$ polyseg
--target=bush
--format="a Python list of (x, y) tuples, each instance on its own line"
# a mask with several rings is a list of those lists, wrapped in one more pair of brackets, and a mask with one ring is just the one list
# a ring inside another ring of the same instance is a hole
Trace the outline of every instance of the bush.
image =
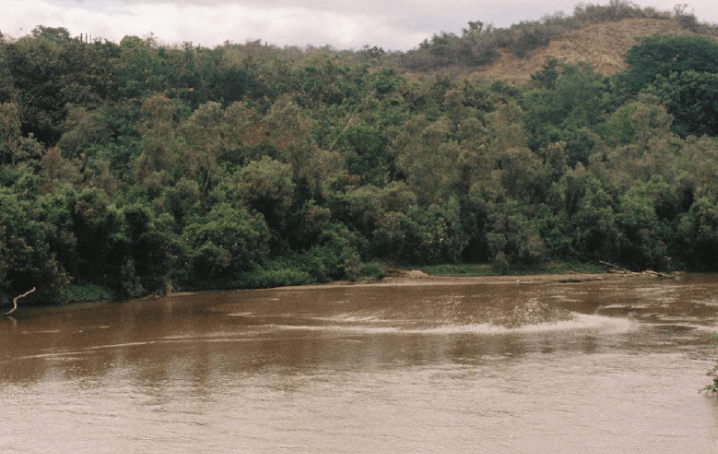
[(69, 283), (69, 277), (50, 248), (47, 234), (53, 227), (47, 223), (36, 219), (36, 201), (32, 199), (24, 200), (5, 188), (0, 187), (0, 303), (10, 300), (19, 294), (36, 287), (38, 291), (27, 297), (27, 302), (57, 301), (60, 297), (61, 288)]
[(678, 227), (678, 248), (685, 263), (690, 263), (694, 269), (701, 270), (714, 271), (718, 270), (718, 208), (713, 200), (702, 198), (694, 203), (687, 214), (683, 216)]
[(261, 215), (252, 217), (244, 208), (233, 208), (226, 204), (219, 204), (203, 217), (197, 216), (191, 217), (183, 233), (183, 239), (188, 248), (189, 268), (189, 281), (222, 278), (234, 279), (240, 272), (249, 268), (253, 262), (262, 263), (268, 256), (269, 230)]
[(378, 261), (372, 261), (364, 264), (361, 268), (361, 276), (366, 278), (375, 279), (381, 279), (385, 277), (387, 270), (385, 265)]
[(268, 288), (311, 284), (317, 281), (307, 272), (300, 269), (297, 265), (281, 259), (270, 262), (266, 269), (256, 266), (252, 269), (241, 274), (240, 278), (232, 282), (232, 287), (237, 288)]
[(84, 302), (108, 300), (112, 299), (112, 293), (108, 288), (93, 284), (86, 284), (82, 285), (72, 284), (64, 288), (62, 294), (70, 302)]
[(291, 258), (294, 262), (300, 265), (300, 269), (304, 270), (319, 282), (327, 282), (337, 279), (345, 279), (356, 280), (360, 273), (361, 261), (358, 252), (357, 245), (362, 241), (343, 224), (327, 222), (319, 236), (317, 244), (304, 252), (297, 253)]
[(409, 263), (425, 264), (454, 263), (458, 260), (468, 240), (462, 229), (458, 201), (453, 197), (442, 206), (433, 204), (427, 208), (416, 206), (410, 207), (407, 213), (390, 212), (383, 216), (373, 238), (374, 254), (380, 257), (390, 258)]

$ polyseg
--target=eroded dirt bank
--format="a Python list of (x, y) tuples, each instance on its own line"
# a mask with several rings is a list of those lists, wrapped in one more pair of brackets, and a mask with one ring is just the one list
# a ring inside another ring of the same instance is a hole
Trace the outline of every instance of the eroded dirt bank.
[(639, 275), (614, 274), (610, 273), (596, 274), (572, 273), (520, 275), (494, 276), (431, 276), (419, 270), (411, 270), (407, 271), (401, 270), (394, 275), (375, 281), (362, 281), (358, 282), (338, 281), (326, 284), (319, 284), (285, 288), (332, 288), (348, 286), (360, 287), (375, 286), (379, 287), (383, 286), (392, 287), (402, 286), (441, 285), (514, 285), (541, 284), (598, 281), (624, 281), (628, 279), (655, 279), (655, 277)]

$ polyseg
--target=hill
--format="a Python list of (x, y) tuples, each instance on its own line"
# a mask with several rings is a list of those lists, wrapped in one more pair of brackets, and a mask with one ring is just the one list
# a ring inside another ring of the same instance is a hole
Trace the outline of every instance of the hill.
[[(625, 69), (623, 54), (637, 43), (635, 38), (650, 36), (655, 34), (668, 35), (672, 34), (691, 35), (696, 33), (686, 29), (676, 22), (659, 19), (632, 18), (619, 21), (590, 24), (583, 28), (572, 31), (562, 37), (550, 41), (547, 46), (535, 50), (525, 57), (521, 58), (507, 49), (502, 49), (500, 56), (492, 63), (472, 72), (487, 78), (496, 79), (518, 84), (530, 81), (530, 75), (538, 71), (547, 60), (554, 59), (564, 63), (575, 64), (581, 61), (587, 61), (596, 71), (606, 75), (612, 75)], [(716, 37), (711, 38), (718, 41)]]
[(658, 11), (652, 8), (644, 8), (622, 1), (613, 1), (607, 5), (578, 5), (570, 17), (559, 13), (534, 21), (524, 21), (507, 28), (495, 28), (480, 21), (470, 22), (460, 36), (453, 33), (442, 32), (422, 42), (414, 49), (399, 55), (387, 56), (386, 60), (391, 61), (411, 76), (436, 73), (444, 74), (479, 75), (489, 79), (496, 79), (519, 84), (530, 80), (530, 74), (537, 72), (546, 61), (554, 59), (562, 63), (576, 64), (580, 61), (587, 61), (600, 73), (611, 75), (625, 69), (623, 54), (637, 43), (636, 39), (653, 35), (701, 35), (718, 42), (718, 25), (700, 22), (695, 16), (686, 13), (680, 4), (672, 12)]

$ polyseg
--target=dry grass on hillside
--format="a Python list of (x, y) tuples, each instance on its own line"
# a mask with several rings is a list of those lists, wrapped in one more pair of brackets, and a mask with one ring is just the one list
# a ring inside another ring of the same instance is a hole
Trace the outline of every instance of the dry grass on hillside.
[(674, 21), (640, 18), (612, 22), (606, 22), (588, 25), (584, 28), (570, 32), (562, 38), (551, 41), (547, 47), (536, 50), (523, 59), (505, 50), (495, 62), (473, 72), (473, 74), (492, 79), (498, 79), (517, 84), (521, 84), (530, 80), (530, 75), (540, 70), (542, 65), (548, 60), (554, 58), (561, 62), (573, 64), (587, 60), (598, 72), (608, 75), (612, 75), (624, 69), (623, 53), (636, 44), (635, 38), (659, 34), (695, 34), (683, 28)]

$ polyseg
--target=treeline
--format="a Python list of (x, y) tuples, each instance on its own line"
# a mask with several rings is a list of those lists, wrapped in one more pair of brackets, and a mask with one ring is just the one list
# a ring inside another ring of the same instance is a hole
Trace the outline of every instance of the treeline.
[(564, 65), (551, 60), (523, 87), (497, 81), (440, 76), (408, 81), (397, 68), (329, 49), (280, 49), (254, 42), (209, 48), (161, 46), (151, 38), (126, 37), (121, 43), (81, 41), (61, 29), (38, 27), (31, 36), (0, 42), (0, 298), (5, 301), (34, 286), (36, 303), (84, 298), (82, 292), (106, 292), (131, 297), (183, 288), (262, 287), (381, 275), (383, 261), (417, 264), (465, 262), (493, 264), (497, 270), (540, 266), (550, 261), (608, 261), (632, 268), (715, 270), (718, 264), (718, 44), (697, 36), (648, 37), (626, 54), (629, 70), (609, 78), (584, 65)]

